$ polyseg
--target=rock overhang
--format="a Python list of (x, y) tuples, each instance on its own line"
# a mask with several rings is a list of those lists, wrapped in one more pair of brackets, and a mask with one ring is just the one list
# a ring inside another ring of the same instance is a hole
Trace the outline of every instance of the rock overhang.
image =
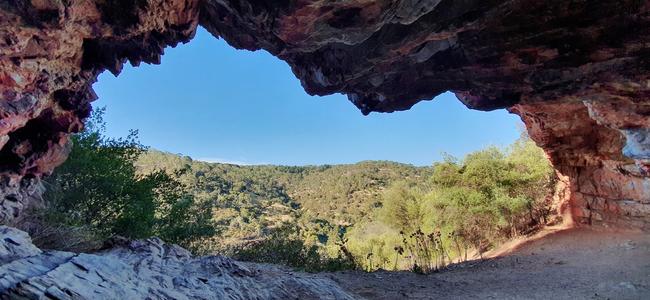
[[(522, 117), (535, 141), (545, 149), (558, 171), (569, 177), (567, 200), (577, 222), (649, 228), (650, 192), (641, 187), (649, 184), (647, 156), (650, 103), (650, 1), (544, 1), (444, 0), (412, 1), (376, 0), (314, 1), (214, 0), (177, 0), (33, 1), (23, 0), (0, 4), (0, 169), (3, 202), (3, 221), (17, 214), (32, 196), (26, 187), (66, 159), (68, 134), (79, 131), (95, 97), (91, 84), (104, 69), (118, 75), (124, 63), (159, 63), (164, 47), (191, 40), (198, 25), (237, 48), (252, 50), (263, 49), (287, 62), (307, 93), (317, 95), (343, 93), (365, 114), (409, 109), (414, 104), (450, 90), (469, 108), (483, 110), (506, 108)], [(636, 203), (632, 212), (628, 201)]]
[(221, 36), (235, 47), (252, 50), (264, 49), (288, 62), (308, 93), (322, 95), (338, 92), (345, 93), (362, 112), (403, 110), (422, 100), (427, 100), (447, 90), (457, 91), (465, 104), (476, 109), (492, 109), (509, 107), (520, 101), (555, 98), (590, 88), (590, 84), (613, 80), (639, 82), (640, 70), (647, 68), (647, 50), (641, 37), (647, 37), (647, 4), (632, 1), (436, 1), (294, 1), (271, 7), (262, 5), (255, 1), (206, 1), (201, 14), (201, 24), (216, 36)]

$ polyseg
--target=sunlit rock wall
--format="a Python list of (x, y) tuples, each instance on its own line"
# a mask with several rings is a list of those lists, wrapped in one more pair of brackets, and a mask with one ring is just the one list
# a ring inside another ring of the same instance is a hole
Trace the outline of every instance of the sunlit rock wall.
[[(648, 100), (650, 85), (650, 0), (624, 0), (582, 1), (492, 0), (341, 0), (291, 0), (269, 1), (237, 0), (114, 0), (92, 1), (19, 0), (0, 3), (0, 176), (8, 187), (2, 195), (26, 195), (24, 180), (36, 180), (66, 159), (68, 134), (80, 130), (94, 96), (91, 85), (102, 70), (118, 73), (124, 61), (158, 63), (164, 47), (191, 39), (198, 23), (236, 48), (252, 50), (264, 49), (288, 63), (308, 93), (321, 95), (342, 92), (365, 114), (409, 109), (413, 105), (450, 89), (470, 108), (482, 110), (508, 108), (522, 117), (535, 141), (546, 150), (559, 172), (567, 178), (566, 207), (578, 223), (648, 228), (650, 191), (646, 188), (648, 177)], [(5, 219), (13, 217), (23, 205), (6, 205), (12, 199), (28, 199), (32, 197), (4, 197), (2, 207), (12, 207), (12, 212), (0, 214)]]
[(546, 151), (558, 172), (565, 176), (569, 182), (565, 199), (566, 203), (564, 207), (578, 224), (601, 225), (611, 227), (638, 228), (650, 230), (650, 179), (649, 175), (650, 159), (648, 127), (649, 118), (643, 116), (650, 106), (642, 102), (634, 104), (629, 98), (612, 97), (608, 102), (578, 101), (566, 100), (514, 105), (510, 111), (520, 115), (527, 126), (530, 136)]

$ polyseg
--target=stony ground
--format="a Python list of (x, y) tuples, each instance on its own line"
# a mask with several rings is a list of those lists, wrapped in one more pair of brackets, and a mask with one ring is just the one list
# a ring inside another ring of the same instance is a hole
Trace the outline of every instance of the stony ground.
[(518, 244), (510, 243), (501, 249), (512, 250), (500, 257), (454, 265), (447, 270), (432, 275), (419, 275), (408, 272), (390, 272), (384, 271), (369, 273), (355, 271), (313, 274), (306, 274), (278, 266), (237, 262), (220, 256), (192, 257), (185, 249), (154, 239), (127, 242), (94, 254), (80, 254), (56, 251), (43, 251), (33, 246), (25, 233), (12, 228), (0, 226), (0, 299), (42, 299), (47, 297), (61, 299), (317, 299), (577, 299), (650, 299), (650, 234), (627, 232), (602, 232), (585, 229), (564, 230)]
[(646, 233), (622, 232), (601, 232), (585, 229), (572, 229), (551, 234), (541, 239), (526, 243), (510, 254), (503, 257), (461, 264), (442, 272), (430, 275), (418, 275), (407, 272), (391, 272), (383, 271), (371, 273), (355, 272), (339, 272), (326, 275), (357, 297), (371, 299), (559, 299), (650, 299), (650, 235)]
[(335, 299), (339, 300), (355, 299), (330, 280), (321, 275), (292, 272), (277, 266), (241, 263), (221, 256), (192, 257), (188, 251), (175, 245), (166, 244), (157, 238), (133, 241), (124, 241), (107, 250), (91, 254), (81, 254), (58, 251), (44, 251), (35, 247), (26, 233), (10, 227), (0, 226), (0, 299), (53, 299), (68, 300), (135, 299), (162, 300), (227, 299), (231, 300), (268, 299)]

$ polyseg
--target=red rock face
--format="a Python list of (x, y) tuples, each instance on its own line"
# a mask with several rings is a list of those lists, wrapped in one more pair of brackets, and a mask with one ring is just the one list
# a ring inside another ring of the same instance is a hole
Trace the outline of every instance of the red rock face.
[[(286, 61), (309, 94), (344, 93), (364, 113), (401, 111), (450, 89), (470, 108), (484, 110), (506, 108), (522, 117), (535, 141), (546, 150), (567, 185), (567, 206), (577, 222), (648, 229), (650, 221), (649, 141), (650, 51), (650, 1), (626, 0), (583, 1), (491, 0), (432, 0), (428, 1), (362, 0), (329, 1), (323, 0), (136, 0), (71, 1), (23, 0), (0, 4), (0, 174), (3, 179), (3, 206), (27, 191), (22, 182), (47, 174), (67, 156), (67, 135), (80, 130), (94, 96), (91, 85), (104, 69), (117, 74), (125, 61), (158, 63), (164, 47), (191, 39), (198, 23), (235, 47), (253, 50), (264, 49)], [(13, 209), (14, 213), (0, 215), (0, 220), (9, 218), (20, 209)]]
[(158, 62), (165, 46), (189, 40), (194, 34), (198, 21), (198, 1), (184, 0), (165, 1), (123, 0), (92, 1), (88, 0), (56, 1), (42, 0), (0, 2), (0, 222), (12, 219), (32, 201), (39, 198), (38, 178), (49, 173), (65, 160), (69, 151), (68, 134), (80, 131), (83, 127), (83, 120), (89, 115), (91, 103), (96, 97), (90, 85), (95, 82), (97, 75), (107, 69), (116, 75), (127, 60), (136, 65), (143, 61), (151, 63)]
[[(586, 101), (575, 101), (564, 99), (559, 101), (549, 101), (541, 103), (515, 105), (508, 110), (521, 116), (527, 127), (530, 135), (539, 145), (545, 149), (557, 171), (568, 181), (562, 206), (565, 212), (573, 216), (574, 221), (580, 224), (649, 229), (650, 219), (650, 184), (647, 161), (649, 141), (647, 128), (637, 124), (624, 127), (617, 124), (623, 122), (635, 122), (634, 113), (607, 120), (599, 116), (603, 113), (613, 117), (618, 114), (617, 110), (625, 107), (623, 103), (608, 103), (605, 109)], [(635, 120), (647, 122), (647, 117)]]

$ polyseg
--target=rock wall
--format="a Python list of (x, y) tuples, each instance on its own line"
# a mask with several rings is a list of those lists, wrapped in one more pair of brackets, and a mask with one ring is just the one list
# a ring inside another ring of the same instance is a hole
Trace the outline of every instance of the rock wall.
[(57, 251), (43, 251), (34, 246), (26, 233), (10, 227), (0, 226), (0, 286), (0, 299), (354, 299), (330, 279), (318, 275), (295, 272), (275, 266), (243, 263), (219, 256), (193, 258), (188, 251), (175, 245), (168, 245), (156, 238), (145, 240), (123, 242), (109, 249), (93, 254), (81, 254)]
[(90, 86), (104, 69), (118, 74), (123, 63), (158, 63), (165, 46), (190, 40), (198, 24), (235, 47), (250, 50), (264, 49), (286, 61), (309, 94), (343, 93), (365, 114), (409, 109), (413, 105), (451, 89), (468, 108), (484, 110), (506, 108), (522, 117), (535, 141), (546, 150), (560, 174), (567, 178), (567, 206), (577, 222), (648, 229), (650, 221), (648, 179), (649, 142), (650, 48), (650, 0), (605, 0), (601, 1), (531, 0), (345, 0), (341, 1), (311, 0), (256, 1), (252, 0), (68, 0), (19, 0), (0, 3), (0, 178), (16, 192), (3, 192), (2, 207), (13, 207), (11, 212), (0, 214), (1, 221), (14, 217), (23, 205), (6, 205), (19, 197), (5, 197), (24, 193), (25, 180), (38, 180), (66, 158), (68, 133), (79, 131), (95, 96)]
[(41, 176), (46, 175), (65, 160), (69, 151), (68, 134), (82, 130), (84, 120), (91, 110), (90, 102), (97, 99), (91, 87), (100, 72), (108, 70), (117, 75), (127, 60), (134, 65), (144, 62), (149, 63), (159, 63), (164, 47), (188, 41), (193, 37), (198, 21), (198, 2), (193, 0), (155, 1), (133, 0), (108, 0), (102, 1), (80, 0), (65, 1), (47, 0), (18, 0), (0, 2), (0, 186), (2, 190), (0, 194), (0, 224), (18, 216), (19, 212), (28, 206), (33, 194), (30, 189)]
[(646, 104), (634, 105), (632, 111), (625, 107), (627, 100), (616, 100), (610, 102), (603, 108), (601, 103), (585, 101), (550, 101), (532, 104), (516, 104), (508, 110), (521, 116), (527, 127), (530, 135), (546, 151), (557, 170), (568, 182), (560, 182), (566, 186), (563, 210), (579, 224), (598, 225), (613, 227), (636, 228), (650, 230), (650, 180), (648, 172), (650, 153), (647, 127), (648, 117), (638, 117), (639, 108), (643, 109)]

